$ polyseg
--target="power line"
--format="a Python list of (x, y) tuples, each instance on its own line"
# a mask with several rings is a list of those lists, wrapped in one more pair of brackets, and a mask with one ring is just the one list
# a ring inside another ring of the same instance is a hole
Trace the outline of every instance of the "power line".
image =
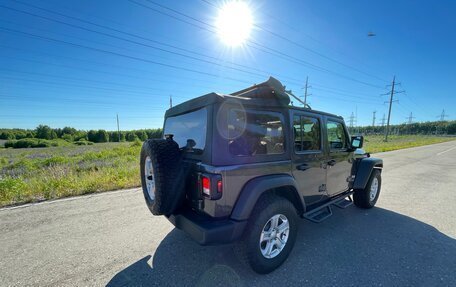
[[(109, 85), (110, 86), (114, 85), (115, 86), (120, 86), (138, 89), (144, 89), (147, 91), (169, 91), (168, 89), (160, 88), (153, 86), (144, 86), (127, 84), (118, 82), (102, 81), (88, 79), (69, 77), (43, 73), (39, 73), (23, 71), (4, 69), (0, 68), (0, 71), (4, 71), (23, 74), (39, 76), (68, 80), (71, 81), (78, 81)], [(130, 89), (128, 90), (120, 90), (113, 88), (105, 88), (98, 86), (79, 86), (81, 87), (85, 87), (93, 89), (113, 90), (123, 92), (131, 92), (135, 93), (136, 91)], [(173, 91), (187, 92), (189, 90), (183, 89), (176, 89), (173, 85)], [(65, 83), (59, 82), (50, 82), (55, 83), (61, 85), (65, 85)], [(179, 82), (169, 81), (175, 85), (179, 85)], [(32, 79), (24, 79), (27, 81), (31, 80), (32, 81), (36, 81)], [(6, 76), (0, 75), (1, 78)], [(41, 79), (37, 81), (42, 81)]]
[[(159, 97), (164, 95), (152, 95), (147, 92), (151, 90), (168, 91), (165, 89), (158, 89), (153, 87), (133, 85), (124, 84), (116, 82), (102, 81), (91, 80), (79, 78), (70, 77), (53, 75), (49, 74), (20, 71), (5, 69), (0, 69), (0, 70), (9, 71), (17, 73), (27, 74), (41, 76), (50, 77), (74, 81), (79, 81), (97, 83), (106, 84), (110, 86), (113, 85), (131, 87), (137, 88), (141, 88), (146, 90), (146, 92), (139, 91), (130, 89), (126, 90), (115, 88), (108, 88), (97, 86), (84, 85), (65, 82), (58, 82), (48, 81), (26, 78), (22, 78), (6, 76), (0, 76), (1, 77), (8, 79), (24, 81), (37, 83), (43, 85), (47, 85), (68, 87), (75, 87), (79, 88), (99, 90), (116, 92), (125, 95), (129, 95), (133, 94), (142, 95), (155, 96)], [(327, 98), (338, 101), (336, 100), (347, 102), (361, 103), (372, 104), (377, 104), (377, 102), (371, 101), (361, 101), (342, 99), (331, 97), (319, 96), (319, 98)], [(179, 85), (180, 84), (175, 82), (169, 81), (175, 85)], [(173, 87), (173, 91), (179, 91), (174, 88)], [(108, 98), (112, 98), (111, 94)], [(187, 97), (179, 97), (185, 99)], [(184, 92), (187, 90), (181, 90)]]
[[(135, 103), (129, 98), (122, 102), (104, 101), (93, 101), (85, 99), (77, 98), (73, 98), (51, 97), (47, 96), (46, 99), (54, 101), (52, 102), (47, 102), (43, 101), (43, 97), (37, 96), (24, 95), (15, 93), (6, 95), (4, 94), (0, 94), (0, 99), (6, 99), (9, 101), (2, 106), (12, 107), (17, 105), (12, 104), (14, 102), (27, 103), (27, 108), (33, 105), (40, 106), (45, 106), (47, 111), (51, 111), (50, 107), (54, 106), (57, 107), (54, 111), (61, 111), (62, 106), (65, 107), (73, 107), (79, 104), (84, 107), (103, 108), (125, 108), (126, 104), (130, 104), (132, 108), (136, 108), (143, 105), (143, 100), (139, 101)], [(146, 108), (149, 110), (152, 111), (163, 111), (164, 109), (156, 106)], [(23, 108), (25, 104), (21, 104), (16, 106), (19, 108)]]
[[(202, 59), (177, 52), (165, 49), (147, 44), (113, 35), (108, 33), (102, 32), (87, 28), (65, 22), (40, 15), (35, 14), (21, 10), (1, 5), (0, 7), (12, 10), (16, 12), (26, 14), (35, 17), (58, 23), (60, 24), (79, 29), (109, 37), (138, 45), (144, 46), (152, 49), (171, 54), (202, 62), (209, 64), (226, 68), (253, 75), (264, 77), (264, 74), (259, 74), (255, 72), (251, 72), (238, 68), (230, 66), (224, 66), (218, 63), (208, 60)], [(100, 26), (84, 20), (79, 20), (95, 25)], [(69, 16), (65, 16), (75, 19), (77, 18)], [(118, 32), (120, 31), (116, 29), (112, 29)]]
[(338, 64), (355, 71), (362, 74), (384, 81), (384, 80), (376, 76), (362, 71), (349, 65), (348, 65), (336, 60), (324, 55), (321, 53), (309, 48), (304, 46), (299, 43), (296, 42), (281, 35), (264, 28), (257, 25), (253, 25), (257, 28), (269, 33), (274, 36), (280, 39), (284, 40), (293, 44), (297, 46), (321, 57), (325, 59), (333, 62)]
[[(135, 44), (145, 46), (149, 48), (176, 55), (218, 66), (246, 73), (252, 75), (261, 76), (263, 77), (264, 75), (229, 66), (224, 66), (215, 62), (202, 59), (187, 55), (157, 47), (109, 34), (91, 29), (68, 23), (58, 20), (17, 9), (1, 5), (0, 6), (1, 7), (17, 12), (25, 14), (72, 27), (99, 34), (105, 36), (129, 42)], [(273, 54), (277, 56), (285, 56), (283, 58), (289, 60), (294, 60), (295, 63), (302, 64), (318, 70), (342, 77), (359, 83), (375, 87), (377, 86), (349, 77), (301, 60), (260, 44), (252, 42), (254, 44), (263, 48), (261, 51), (269, 53), (274, 52)], [(108, 29), (111, 28), (88, 21), (79, 19), (75, 17), (69, 16), (56, 12), (51, 11), (47, 9), (43, 9), (53, 13), (81, 21), (87, 23)], [(135, 36), (134, 34), (124, 32), (116, 29), (111, 29), (117, 32), (120, 32)], [(249, 69), (254, 69), (254, 68), (243, 65), (242, 66)], [(134, 1), (128, 0), (131, 2), (138, 3)], [(188, 52), (192, 53), (192, 51), (186, 50)], [(38, 7), (33, 5), (32, 5), (32, 7)], [(189, 16), (190, 18), (194, 18)]]
[[(245, 44), (254, 49), (256, 49), (275, 56), (292, 62), (306, 66), (319, 71), (329, 73), (340, 77), (349, 80), (373, 87), (380, 88), (380, 86), (369, 83), (353, 78), (347, 76), (330, 70), (317, 65), (312, 64), (303, 60), (289, 55), (256, 42), (251, 40), (246, 41), (251, 44)], [(202, 27), (191, 22), (182, 19), (170, 14), (133, 0), (128, 0), (128, 1), (136, 4), (160, 14), (165, 15), (174, 19), (204, 30), (212, 33), (216, 33), (216, 31), (205, 27)], [(216, 27), (206, 22), (200, 20), (171, 8), (164, 5), (158, 4), (162, 8), (172, 11), (179, 15), (205, 25), (213, 29), (217, 28)], [(147, 0), (149, 2), (153, 2), (151, 1)]]
[[(79, 18), (54, 11), (20, 1), (16, 0), (10, 0), (12, 1), (44, 11), (50, 13), (61, 16), (95, 26), (101, 28), (109, 30), (140, 39), (144, 40), (181, 51), (192, 54), (204, 57), (218, 61), (222, 61), (221, 59), (201, 53), (159, 41), (146, 37), (136, 34), (124, 31), (104, 25), (99, 24), (94, 22)], [(244, 65), (240, 64), (227, 60), (223, 60), (224, 63), (228, 63), (232, 65), (252, 70), (266, 74), (270, 74), (268, 72), (257, 68)], [(296, 82), (299, 80), (288, 77), (284, 77)], [(57, 20), (48, 18), (44, 18), (47, 20), (52, 21), (59, 21)], [(27, 12), (26, 12), (15, 9), (15, 11), (25, 13), (32, 14)], [(43, 16), (39, 15), (32, 15), (38, 17), (43, 18)], [(58, 22), (62, 24), (69, 25), (68, 23), (63, 23), (60, 21)], [(79, 26), (77, 27), (81, 29), (86, 29)], [(99, 33), (96, 30), (95, 33)], [(128, 39), (122, 39), (126, 41)], [(13, 9), (12, 7), (8, 9)]]
[[(116, 73), (85, 68), (68, 65), (56, 64), (56, 63), (33, 60), (21, 58), (13, 57), (8, 57), (9, 60), (15, 60), (24, 61), (32, 63), (44, 64), (49, 65), (66, 68), (86, 71), (111, 75), (131, 78), (136, 79), (147, 79), (148, 81), (167, 82), (174, 84), (181, 84), (187, 86), (191, 86), (212, 89), (213, 87), (208, 88), (208, 86), (195, 85), (194, 82), (202, 82), (211, 84), (211, 82), (205, 82), (200, 79), (183, 76), (179, 76), (179, 79), (184, 79), (192, 81), (192, 83), (186, 83), (176, 82), (174, 75), (168, 75), (175, 80), (171, 81), (162, 78), (158, 79), (158, 78), (143, 77), (135, 75), (120, 73)], [(0, 45), (0, 47), (11, 49), (16, 51), (18, 50), (26, 52), (27, 54), (34, 53), (42, 55), (46, 55), (53, 58), (58, 58), (67, 59), (73, 61), (82, 62), (86, 62), (90, 64), (96, 65), (97, 67), (102, 66), (118, 68), (124, 70), (130, 70), (140, 72), (142, 74), (146, 73), (151, 74), (162, 76), (166, 76), (166, 74), (162, 72), (158, 73), (158, 72), (149, 70), (122, 66), (111, 64), (80, 58), (76, 58), (64, 56), (56, 54), (47, 53), (16, 47), (11, 47), (3, 45)], [(224, 83), (225, 87), (226, 85), (233, 86), (229, 84)]]
[[(67, 68), (80, 70), (106, 74), (110, 75), (126, 77), (136, 79), (147, 79), (148, 81), (167, 82), (173, 84), (173, 87), (181, 85), (199, 87), (209, 89), (213, 89), (214, 87), (193, 84), (195, 82), (200, 82), (203, 80), (193, 78), (183, 77), (184, 79), (188, 79), (192, 81), (192, 83), (181, 83), (175, 80), (157, 79), (148, 77), (134, 76), (130, 74), (116, 73), (96, 70), (72, 66), (70, 65), (64, 65), (47, 62), (31, 60), (30, 59), (12, 58), (22, 61), (34, 63), (44, 64)], [(42, 76), (67, 79), (75, 81), (84, 81), (122, 86), (123, 84), (116, 82), (99, 81), (52, 75), (48, 74), (27, 72), (24, 71), (8, 70), (13, 72), (31, 74)], [(371, 96), (360, 97), (349, 95), (347, 91), (344, 90), (345, 93), (331, 91), (333, 90), (337, 91), (340, 89), (328, 88), (323, 89), (321, 88), (313, 88), (335, 95), (341, 95), (347, 98), (361, 99), (367, 102), (354, 100), (352, 101), (344, 99), (345, 102), (366, 103), (370, 103), (379, 104), (376, 102), (370, 101), (366, 98)], [(118, 67), (124, 69), (136, 70), (149, 73), (149, 71), (142, 69), (136, 69), (108, 64), (104, 63), (92, 61), (88, 63), (94, 63), (98, 66), (102, 65), (106, 65), (109, 67)], [(57, 55), (53, 55), (46, 53), (38, 53), (56, 57), (78, 61), (84, 61), (84, 59), (64, 57)], [(149, 87), (143, 87), (136, 85), (124, 85), (126, 86), (138, 88), (143, 88), (149, 90), (161, 90), (166, 91), (166, 89), (160, 89)], [(2, 47), (14, 49), (19, 49), (27, 52), (28, 53), (37, 52), (30, 50), (5, 46), (0, 45)], [(90, 87), (84, 86), (84, 88), (99, 89), (99, 87)], [(318, 96), (320, 97), (334, 99), (333, 97)], [(54, 84), (65, 85), (62, 83), (56, 83)], [(177, 91), (174, 87), (172, 91)], [(163, 72), (159, 75), (163, 76)], [(186, 89), (181, 91), (186, 92)]]
[[(137, 57), (134, 57), (113, 52), (100, 49), (86, 46), (69, 42), (64, 41), (51, 38), (32, 34), (16, 30), (4, 28), (1, 29), (8, 31), (9, 32), (18, 33), (29, 36), (44, 39), (50, 41), (54, 41), (71, 45), (88, 49), (94, 50), (99, 52), (103, 52), (119, 56), (130, 58), (137, 60), (151, 62), (154, 64), (160, 65), (164, 65), (168, 67), (177, 69), (181, 69), (192, 72), (196, 72), (198, 73), (200, 71), (197, 71), (176, 66), (157, 62), (155, 62), (145, 59)], [(238, 79), (229, 78), (227, 78), (231, 80), (240, 81)], [(213, 75), (213, 74), (210, 76), (219, 77), (218, 75)], [(206, 73), (204, 73), (204, 75), (209, 75)], [(226, 78), (228, 77), (223, 77)]]
[(362, 96), (364, 97), (359, 96), (355, 96), (356, 94), (355, 95), (347, 93), (343, 93), (335, 91), (332, 90), (334, 89), (325, 88), (321, 88), (311, 87), (315, 90), (323, 91), (327, 93), (344, 96), (344, 97), (348, 97), (353, 98), (365, 100), (374, 100), (374, 98), (370, 96)]
[[(325, 90), (323, 89), (334, 91), (340, 94), (352, 95), (356, 95), (368, 98), (374, 98), (374, 96), (370, 95), (362, 94), (355, 92), (338, 88), (330, 87), (313, 82), (312, 81), (312, 85), (314, 86), (314, 89), (318, 89)], [(319, 86), (321, 88), (318, 88)], [(315, 88), (316, 86), (317, 88)]]
[[(149, 96), (160, 97), (164, 95), (151, 94), (147, 92), (134, 91), (128, 90), (124, 90), (111, 88), (107, 88), (96, 86), (92, 86), (73, 84), (70, 83), (56, 82), (47, 81), (31, 79), (20, 78), (4, 76), (0, 75), (0, 77), (4, 78), (5, 79), (16, 80), (29, 82), (33, 82), (41, 84), (50, 85), (54, 85), (66, 87), (70, 86), (71, 87), (75, 87), (87, 89), (91, 89), (108, 91), (122, 93), (120, 94), (127, 95), (135, 94), (140, 95), (145, 95)], [(184, 97), (179, 97), (182, 98), (186, 98)]]
[[(259, 24), (254, 24), (253, 26), (270, 34), (278, 38), (288, 42), (307, 51), (319, 56), (325, 59), (333, 62), (340, 65), (353, 70), (357, 72), (376, 79), (379, 80), (386, 82), (387, 81), (383, 79), (369, 73), (365, 72), (350, 65), (341, 62), (330, 57), (325, 55), (322, 53), (310, 48), (303, 45), (280, 34), (274, 32), (258, 25)], [(202, 0), (204, 3), (208, 4), (217, 9), (221, 9), (208, 1)], [(154, 2), (150, 0), (145, 0), (152, 3), (153, 3), (158, 6), (166, 8), (164, 6)], [(176, 12), (180, 14), (182, 13)]]
[(325, 96), (321, 95), (318, 95), (317, 99), (330, 99), (332, 101), (341, 101), (349, 103), (356, 103), (372, 105), (373, 104), (378, 104), (378, 102), (371, 101), (367, 101), (351, 100), (334, 97)]
[(169, 68), (190, 72), (218, 78), (223, 78), (235, 81), (243, 82), (244, 83), (251, 84), (251, 83), (243, 80), (233, 79), (233, 78), (221, 76), (214, 74), (202, 71), (187, 68), (165, 63), (160, 62), (135, 56), (128, 55), (98, 48), (96, 48), (80, 44), (70, 42), (49, 37), (37, 35), (35, 34), (17, 30), (3, 27), (0, 27), (0, 31), (1, 30), (11, 33), (14, 33), (27, 36), (45, 40), (59, 43), (75, 47), (82, 48), (86, 49), (116, 56), (126, 58), (133, 60), (144, 62)]

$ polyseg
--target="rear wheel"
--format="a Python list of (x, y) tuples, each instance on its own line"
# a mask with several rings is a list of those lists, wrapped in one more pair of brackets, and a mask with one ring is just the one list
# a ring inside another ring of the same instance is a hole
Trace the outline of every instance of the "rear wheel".
[(261, 198), (254, 208), (243, 238), (238, 244), (243, 260), (247, 262), (255, 272), (263, 274), (271, 272), (280, 266), (286, 260), (294, 245), (297, 234), (297, 215), (296, 210), (291, 202), (281, 197), (268, 195)]
[(378, 199), (380, 193), (381, 185), (381, 175), (380, 170), (374, 169), (368, 182), (365, 188), (361, 190), (355, 190), (353, 197), (354, 203), (357, 207), (368, 209), (374, 207)]

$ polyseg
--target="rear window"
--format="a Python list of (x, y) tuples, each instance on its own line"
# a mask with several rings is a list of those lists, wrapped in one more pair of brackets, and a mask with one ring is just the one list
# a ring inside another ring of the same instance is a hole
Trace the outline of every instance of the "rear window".
[(180, 148), (188, 147), (192, 147), (194, 152), (202, 152), (205, 148), (207, 129), (207, 108), (203, 108), (198, 110), (184, 114), (167, 118), (165, 122), (164, 130), (164, 134), (172, 134), (174, 135), (173, 139), (177, 142)]
[(280, 154), (284, 153), (283, 117), (280, 113), (265, 111), (241, 110), (233, 109), (229, 111), (228, 118), (228, 128), (230, 137), (229, 146), (229, 151), (232, 156), (252, 156), (261, 155)]

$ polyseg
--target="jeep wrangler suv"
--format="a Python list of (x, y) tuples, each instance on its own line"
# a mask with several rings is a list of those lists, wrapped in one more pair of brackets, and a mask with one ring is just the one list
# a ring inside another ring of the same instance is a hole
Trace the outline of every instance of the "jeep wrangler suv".
[(203, 245), (235, 242), (244, 260), (258, 273), (268, 273), (280, 266), (287, 258), (295, 243), (298, 227), (298, 216), (318, 223), (332, 215), (331, 207), (345, 208), (353, 203), (359, 208), (372, 208), (379, 197), (383, 164), (382, 159), (375, 159), (359, 151), (363, 143), (363, 136), (350, 137), (342, 117), (327, 113), (290, 105), (290, 98), (283, 85), (277, 79), (271, 78), (266, 82), (228, 95), (212, 93), (190, 100), (167, 110), (164, 123), (164, 138), (147, 140), (143, 145), (140, 158), (142, 187), (147, 205), (154, 215), (164, 215), (178, 228), (188, 233), (194, 240)]

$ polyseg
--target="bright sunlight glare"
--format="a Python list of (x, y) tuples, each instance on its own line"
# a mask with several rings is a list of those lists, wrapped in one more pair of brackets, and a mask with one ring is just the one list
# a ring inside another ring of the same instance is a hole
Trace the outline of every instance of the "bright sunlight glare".
[(239, 46), (245, 42), (249, 37), (253, 22), (251, 12), (249, 6), (245, 2), (239, 1), (231, 1), (224, 4), (219, 11), (216, 22), (217, 33), (222, 42), (229, 46), (234, 47)]

